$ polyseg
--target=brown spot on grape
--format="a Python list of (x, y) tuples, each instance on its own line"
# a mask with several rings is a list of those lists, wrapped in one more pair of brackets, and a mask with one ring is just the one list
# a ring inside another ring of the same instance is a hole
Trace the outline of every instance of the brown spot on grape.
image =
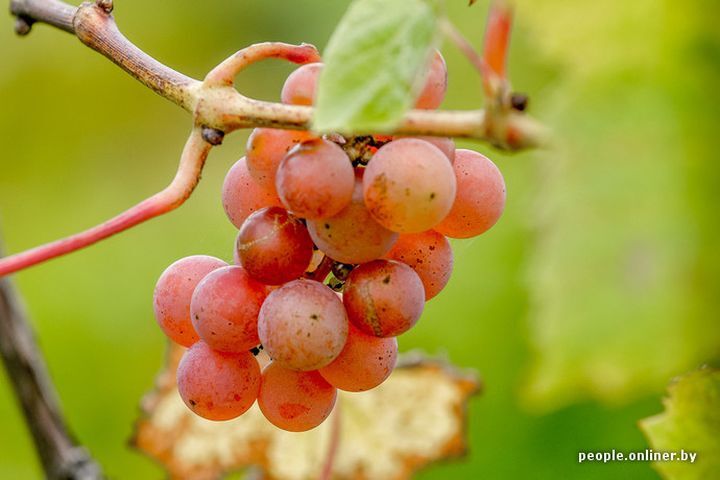
[(307, 406), (295, 403), (284, 403), (279, 408), (279, 412), (282, 417), (288, 419), (292, 419), (297, 417), (309, 411), (309, 407)]
[(197, 403), (195, 400), (191, 399), (189, 401), (190, 405), (194, 407), (195, 405), (196, 407)]
[(434, 199), (436, 195), (435, 192), (431, 192), (429, 197), (431, 201), (432, 200)]
[(383, 279), (383, 283), (385, 284), (389, 284), (391, 279), (389, 275), (387, 276)]

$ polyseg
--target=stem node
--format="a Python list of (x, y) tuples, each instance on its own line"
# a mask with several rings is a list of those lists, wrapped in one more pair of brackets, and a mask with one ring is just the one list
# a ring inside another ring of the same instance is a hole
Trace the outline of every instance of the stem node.
[(203, 126), (202, 129), (202, 137), (205, 141), (211, 145), (216, 146), (221, 145), (224, 139), (225, 133), (220, 130), (211, 127)]
[(110, 14), (113, 10), (114, 7), (113, 0), (97, 0), (96, 2), (97, 6), (101, 8), (106, 14)]
[(22, 15), (18, 15), (15, 20), (14, 31), (17, 35), (21, 36), (25, 36), (29, 34), (32, 28), (34, 21), (30, 18)]

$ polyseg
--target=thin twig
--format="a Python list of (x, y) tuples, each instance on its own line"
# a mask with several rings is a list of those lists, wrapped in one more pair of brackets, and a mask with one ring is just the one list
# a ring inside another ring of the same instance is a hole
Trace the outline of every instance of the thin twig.
[(481, 57), (472, 45), (462, 34), (452, 22), (447, 18), (443, 18), (440, 25), (443, 32), (450, 40), (463, 54), (467, 59), (476, 69), (481, 76), (484, 69), (484, 63)]
[(342, 416), (341, 397), (338, 396), (332, 415), (330, 437), (328, 448), (319, 480), (332, 480), (334, 467), (339, 449), (342, 430)]
[(184, 148), (176, 176), (165, 189), (115, 217), (103, 223), (78, 234), (7, 257), (0, 259), (0, 277), (83, 248), (150, 219), (168, 212), (180, 206), (191, 194), (197, 184), (202, 169), (211, 147), (202, 137), (202, 130), (195, 126)]
[(0, 279), (0, 353), (15, 395), (24, 415), (47, 479), (53, 480), (96, 480), (104, 478), (100, 468), (84, 448), (77, 443), (70, 433), (62, 414), (56, 395), (24, 309), (16, 291), (9, 279)]

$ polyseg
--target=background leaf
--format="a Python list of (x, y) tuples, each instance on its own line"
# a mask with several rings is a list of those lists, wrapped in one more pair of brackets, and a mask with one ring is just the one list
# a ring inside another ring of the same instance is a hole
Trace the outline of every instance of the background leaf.
[(678, 378), (668, 389), (669, 396), (664, 400), (665, 412), (641, 421), (641, 427), (655, 451), (679, 452), (681, 450), (698, 453), (696, 463), (682, 462), (656, 462), (653, 466), (668, 480), (699, 480), (720, 478), (720, 370), (706, 367)]
[(396, 125), (406, 110), (411, 106), (420, 81), (419, 75), (429, 58), (430, 48), (436, 37), (436, 18), (432, 7), (424, 0), (356, 0), (350, 7), (331, 37), (324, 55), (325, 67), (321, 75), (314, 121), (314, 128), (320, 131), (359, 132), (381, 131)]
[[(619, 1), (593, 5), (593, 14), (579, 18), (561, 10), (558, 2), (545, 2), (523, 9), (525, 19), (538, 34), (540, 52), (568, 66), (541, 116), (554, 127), (558, 147), (539, 156), (538, 173), (540, 188), (536, 195), (534, 222), (537, 244), (529, 264), (528, 279), (531, 300), (529, 337), (535, 353), (529, 382), (524, 391), (533, 407), (554, 408), (591, 397), (609, 403), (623, 402), (660, 389), (671, 378), (715, 356), (720, 340), (720, 325), (706, 318), (715, 301), (706, 293), (700, 259), (705, 258), (698, 227), (707, 221), (707, 207), (694, 204), (688, 180), (699, 163), (709, 177), (715, 169), (706, 158), (696, 157), (691, 146), (696, 135), (688, 132), (688, 119), (702, 114), (695, 104), (687, 102), (677, 86), (679, 65), (687, 62), (688, 32), (678, 35), (677, 12), (657, 8), (657, 1), (643, 0), (630, 5)], [(672, 15), (673, 21), (662, 22), (663, 15)], [(652, 21), (642, 21), (652, 11)], [(689, 90), (698, 87), (691, 83), (685, 85)], [(596, 34), (603, 42), (591, 41)], [(688, 4), (682, 10), (694, 12)]]

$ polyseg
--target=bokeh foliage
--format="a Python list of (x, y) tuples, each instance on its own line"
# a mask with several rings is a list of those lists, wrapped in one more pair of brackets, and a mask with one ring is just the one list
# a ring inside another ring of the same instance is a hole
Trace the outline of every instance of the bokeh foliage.
[[(648, 464), (576, 464), (578, 450), (647, 448), (636, 420), (661, 411), (660, 398), (671, 376), (688, 371), (717, 351), (720, 256), (717, 252), (720, 167), (716, 161), (720, 73), (720, 43), (716, 21), (720, 8), (713, 0), (609, 2), (520, 2), (510, 68), (516, 89), (531, 93), (531, 112), (555, 129), (556, 149), (506, 157), (482, 145), (460, 142), (490, 155), (505, 174), (509, 195), (505, 217), (492, 231), (478, 239), (455, 243), (456, 268), (448, 289), (430, 303), (418, 328), (401, 339), (401, 350), (420, 347), (430, 352), (444, 352), (456, 364), (481, 370), (486, 392), (472, 403), (470, 433), (472, 451), (465, 461), (431, 468), (419, 478), (657, 478)], [(26, 40), (14, 37), (10, 16), (0, 17), (0, 164), (0, 222), (8, 250), (17, 251), (97, 223), (163, 187), (170, 178), (191, 123), (186, 114), (133, 81), (105, 59), (85, 49), (71, 36), (38, 25)], [(205, 253), (229, 259), (235, 231), (222, 212), (218, 195), (224, 172), (243, 151), (246, 132), (233, 135), (212, 154), (198, 191), (181, 210), (84, 251), (16, 275), (73, 429), (115, 478), (159, 478), (159, 468), (126, 447), (140, 396), (149, 389), (165, 352), (164, 340), (152, 317), (151, 291), (158, 274), (172, 261), (188, 254)], [(278, 40), (324, 46), (349, 1), (282, 2), (265, 0), (148, 2), (117, 0), (115, 15), (125, 33), (147, 52), (197, 78), (234, 50), (254, 42)], [(31, 444), (4, 377), (0, 377), (0, 478), (41, 478)], [(477, 75), (451, 45), (443, 48), (450, 70), (450, 89), (445, 108), (474, 108), (482, 102)], [(254, 96), (276, 100), (290, 66), (272, 62), (252, 67), (238, 78), (237, 88)], [(476, 45), (480, 43), (487, 0), (468, 9), (466, 1), (448, 1), (449, 14)]]
[[(713, 251), (703, 251), (704, 236), (699, 234), (707, 206), (693, 204), (693, 166), (702, 160), (694, 157), (685, 121), (701, 113), (708, 106), (682, 101), (678, 82), (691, 92), (699, 78), (697, 56), (704, 32), (687, 28), (708, 13), (692, 5), (640, 1), (627, 5), (619, 1), (603, 2), (581, 17), (559, 14), (561, 2), (548, 1), (528, 11), (542, 51), (566, 67), (547, 118), (554, 125), (559, 138), (557, 148), (542, 155), (539, 163), (542, 173), (534, 223), (538, 238), (527, 275), (531, 291), (531, 341), (537, 353), (527, 391), (531, 402), (542, 407), (558, 406), (590, 396), (617, 403), (661, 387), (673, 375), (690, 369), (719, 352), (720, 324), (707, 317), (718, 301), (707, 295), (702, 262)], [(708, 176), (717, 167), (705, 163)]]

